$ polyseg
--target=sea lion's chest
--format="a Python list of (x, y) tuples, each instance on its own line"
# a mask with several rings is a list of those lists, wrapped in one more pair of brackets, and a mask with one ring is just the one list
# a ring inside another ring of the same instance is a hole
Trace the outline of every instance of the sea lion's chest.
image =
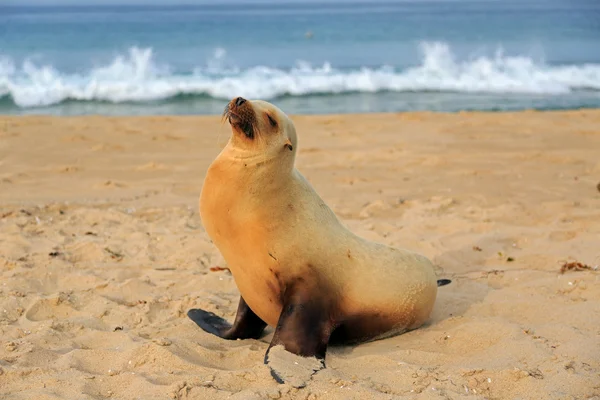
[(273, 242), (273, 233), (269, 223), (270, 216), (259, 209), (255, 209), (245, 196), (249, 196), (247, 187), (239, 187), (235, 180), (213, 174), (210, 168), (202, 190), (200, 201), (200, 212), (203, 225), (207, 233), (223, 256), (233, 276), (242, 296), (251, 309), (262, 319), (270, 325), (276, 325), (282, 308), (281, 299), (283, 286), (279, 261), (270, 246)]
[(231, 271), (241, 295), (252, 310), (264, 321), (272, 326), (276, 326), (282, 309), (283, 282), (279, 279), (278, 274), (274, 269), (266, 268), (264, 263), (253, 265), (241, 265), (231, 266)]
[(227, 235), (227, 229), (222, 229), (213, 241), (223, 256), (233, 276), (241, 295), (252, 310), (263, 320), (272, 326), (276, 326), (282, 307), (281, 299), (285, 284), (281, 278), (283, 273), (277, 261), (269, 255), (270, 253), (266, 245), (270, 242), (266, 242), (256, 239), (262, 236), (259, 232), (253, 232), (257, 236), (252, 236), (252, 229), (247, 233), (233, 221), (223, 221), (223, 225), (236, 227), (231, 231), (231, 236)]

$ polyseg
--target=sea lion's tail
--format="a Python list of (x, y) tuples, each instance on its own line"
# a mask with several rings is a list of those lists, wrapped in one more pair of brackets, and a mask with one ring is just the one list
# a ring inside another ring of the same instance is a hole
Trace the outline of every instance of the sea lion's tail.
[(451, 283), (452, 281), (448, 279), (440, 279), (438, 280), (437, 281), (437, 287), (444, 286)]

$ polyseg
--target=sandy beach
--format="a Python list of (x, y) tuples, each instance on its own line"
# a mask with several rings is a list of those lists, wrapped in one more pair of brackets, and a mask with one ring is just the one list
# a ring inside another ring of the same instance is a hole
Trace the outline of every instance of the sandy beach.
[[(600, 399), (600, 235), (600, 110), (555, 112), (475, 113), (419, 113), (293, 116), (300, 137), (297, 167), (350, 229), (367, 238), (420, 252), (434, 261), (440, 277), (453, 279), (453, 284), (440, 288), (433, 314), (425, 327), (396, 337), (352, 347), (330, 347), (325, 370), (318, 372), (303, 390), (277, 384), (261, 361), (272, 335), (272, 327), (261, 340), (226, 341), (207, 334), (186, 317), (187, 309), (199, 307), (233, 319), (239, 292), (221, 257), (203, 230), (198, 214), (198, 198), (206, 169), (229, 138), (230, 130), (218, 117), (0, 117), (0, 398), (5, 399), (439, 399)], [(560, 272), (562, 264), (571, 260), (591, 267)]]

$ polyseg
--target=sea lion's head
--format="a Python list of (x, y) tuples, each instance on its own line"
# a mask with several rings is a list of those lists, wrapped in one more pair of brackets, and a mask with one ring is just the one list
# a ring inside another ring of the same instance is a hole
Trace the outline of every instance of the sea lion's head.
[(232, 144), (239, 149), (271, 154), (281, 152), (295, 154), (297, 139), (294, 124), (286, 114), (274, 105), (265, 101), (257, 100), (247, 100), (241, 97), (236, 97), (230, 101), (225, 109), (223, 116), (230, 124), (232, 129)]

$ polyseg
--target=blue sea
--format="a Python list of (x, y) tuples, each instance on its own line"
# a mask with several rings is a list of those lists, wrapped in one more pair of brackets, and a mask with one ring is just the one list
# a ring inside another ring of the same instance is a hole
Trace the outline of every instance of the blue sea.
[(561, 109), (600, 107), (600, 0), (431, 0), (294, 2), (274, 1), (258, 3), (217, 2), (211, 5), (160, 5), (159, 0), (147, 6), (0, 6), (0, 114), (102, 114), (123, 115), (146, 114), (220, 114), (229, 98), (237, 96), (270, 100), (289, 113), (341, 113), (428, 110), (443, 111), (480, 110)]

